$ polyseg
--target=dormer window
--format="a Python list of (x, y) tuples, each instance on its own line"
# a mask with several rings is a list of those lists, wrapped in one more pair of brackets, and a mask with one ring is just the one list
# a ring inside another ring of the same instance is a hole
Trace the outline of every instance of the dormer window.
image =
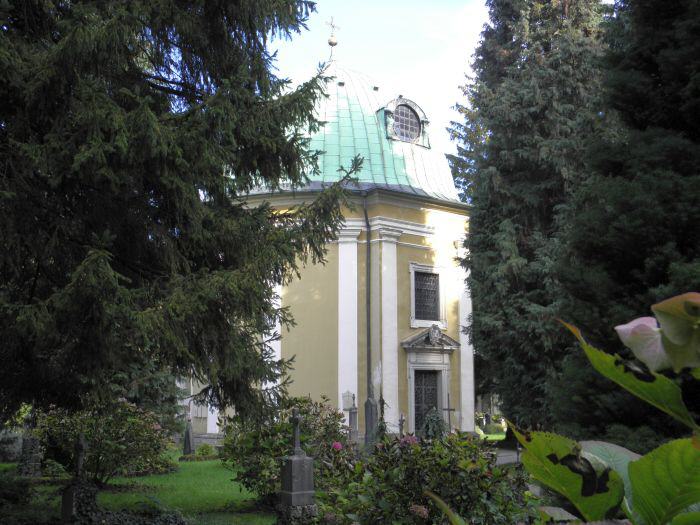
[(412, 142), (416, 140), (420, 136), (421, 130), (421, 124), (418, 116), (415, 111), (405, 104), (398, 104), (394, 112), (394, 131), (399, 138), (405, 141)]
[(422, 109), (414, 102), (401, 96), (387, 103), (385, 107), (381, 109), (384, 114), (387, 138), (397, 141), (406, 142), (429, 148), (430, 146), (426, 129), (428, 121)]

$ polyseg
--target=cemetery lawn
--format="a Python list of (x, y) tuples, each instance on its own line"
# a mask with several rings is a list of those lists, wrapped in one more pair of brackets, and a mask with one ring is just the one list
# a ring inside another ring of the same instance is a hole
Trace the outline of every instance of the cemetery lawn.
[(254, 496), (238, 484), (231, 481), (234, 474), (217, 460), (194, 462), (180, 462), (178, 471), (168, 474), (126, 478), (116, 478), (110, 482), (111, 489), (100, 491), (97, 502), (105, 508), (113, 510), (126, 509), (137, 509), (144, 505), (156, 505), (163, 508), (177, 510), (198, 525), (222, 525), (226, 524), (257, 525), (266, 525), (274, 523), (274, 514), (256, 511)]
[[(272, 525), (275, 521), (273, 513), (259, 511), (251, 493), (232, 481), (233, 473), (217, 460), (196, 462), (180, 462), (178, 471), (168, 474), (113, 479), (98, 495), (98, 504), (110, 510), (138, 510), (145, 505), (180, 511), (194, 525)], [(58, 519), (60, 512), (60, 494), (63, 486), (63, 482), (53, 482), (47, 478), (42, 478), (34, 487), (35, 495), (30, 504), (22, 509), (14, 509), (13, 516), (24, 518), (22, 523), (41, 523)], [(0, 472), (16, 470), (16, 463), (0, 463)]]
[(0, 461), (0, 472), (14, 470), (16, 467), (16, 463), (1, 463)]

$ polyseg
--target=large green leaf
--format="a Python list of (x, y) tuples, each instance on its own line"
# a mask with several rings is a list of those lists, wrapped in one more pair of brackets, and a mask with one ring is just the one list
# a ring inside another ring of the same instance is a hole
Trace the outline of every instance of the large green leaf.
[(625, 510), (628, 515), (632, 515), (632, 490), (628, 472), (628, 466), (631, 461), (638, 460), (641, 456), (623, 447), (614, 444), (601, 441), (581, 441), (579, 444), (584, 454), (593, 456), (614, 470), (620, 476), (623, 481), (625, 489), (625, 499), (623, 503)]
[(579, 329), (574, 326), (564, 322), (563, 324), (576, 336), (593, 367), (600, 373), (643, 400), (665, 412), (695, 431), (700, 429), (693, 419), (683, 401), (680, 387), (670, 379), (662, 375), (647, 370), (635, 369), (633, 365), (625, 361), (619, 355), (612, 355), (597, 349), (588, 344), (583, 338)]
[(662, 525), (668, 523), (677, 515), (683, 512), (690, 506), (700, 501), (700, 450), (696, 449), (689, 438), (673, 441), (662, 445), (640, 459), (629, 464), (629, 471), (633, 492), (634, 509), (643, 519), (646, 525)]
[(671, 525), (696, 525), (700, 524), (700, 512), (693, 512), (691, 513), (686, 513), (680, 514), (675, 517), (671, 523)]
[(539, 481), (567, 498), (588, 521), (599, 520), (615, 516), (624, 496), (624, 484), (619, 475), (609, 468), (596, 470), (593, 464), (587, 459), (581, 456), (579, 445), (574, 441), (559, 435), (545, 432), (520, 432), (511, 424), (512, 429), (525, 450), (522, 456), (522, 463), (530, 474)]

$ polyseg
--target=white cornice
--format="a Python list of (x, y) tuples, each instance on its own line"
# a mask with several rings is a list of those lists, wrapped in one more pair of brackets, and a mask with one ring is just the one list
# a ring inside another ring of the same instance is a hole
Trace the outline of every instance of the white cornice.
[[(369, 219), (370, 228), (374, 231), (385, 229), (396, 230), (401, 232), (401, 234), (407, 234), (426, 237), (432, 237), (436, 235), (437, 231), (435, 227), (419, 223), (382, 216), (376, 216)], [(348, 229), (348, 230), (359, 229), (363, 232), (367, 230), (364, 219), (350, 218), (345, 220), (345, 225), (343, 230)], [(460, 242), (464, 240), (466, 233), (461, 233), (454, 239)]]
[[(468, 204), (460, 202), (451, 202), (423, 196), (376, 188), (368, 193), (366, 202), (369, 206), (381, 204), (394, 205), (403, 208), (422, 210), (440, 210), (461, 215), (468, 216), (470, 208)], [(318, 196), (319, 191), (305, 191), (303, 189), (295, 192), (291, 191), (263, 194), (252, 194), (244, 197), (248, 206), (257, 206), (268, 201), (273, 207), (288, 207), (312, 203)], [(350, 202), (358, 206), (362, 206), (363, 197), (353, 191), (348, 197)]]

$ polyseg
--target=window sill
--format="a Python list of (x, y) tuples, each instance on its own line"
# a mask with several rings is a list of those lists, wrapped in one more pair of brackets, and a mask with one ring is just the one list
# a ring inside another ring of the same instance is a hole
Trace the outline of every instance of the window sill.
[(433, 326), (431, 325), (437, 324), (440, 329), (443, 330), (447, 329), (447, 322), (444, 320), (424, 320), (411, 318), (410, 323), (410, 328), (429, 328)]

